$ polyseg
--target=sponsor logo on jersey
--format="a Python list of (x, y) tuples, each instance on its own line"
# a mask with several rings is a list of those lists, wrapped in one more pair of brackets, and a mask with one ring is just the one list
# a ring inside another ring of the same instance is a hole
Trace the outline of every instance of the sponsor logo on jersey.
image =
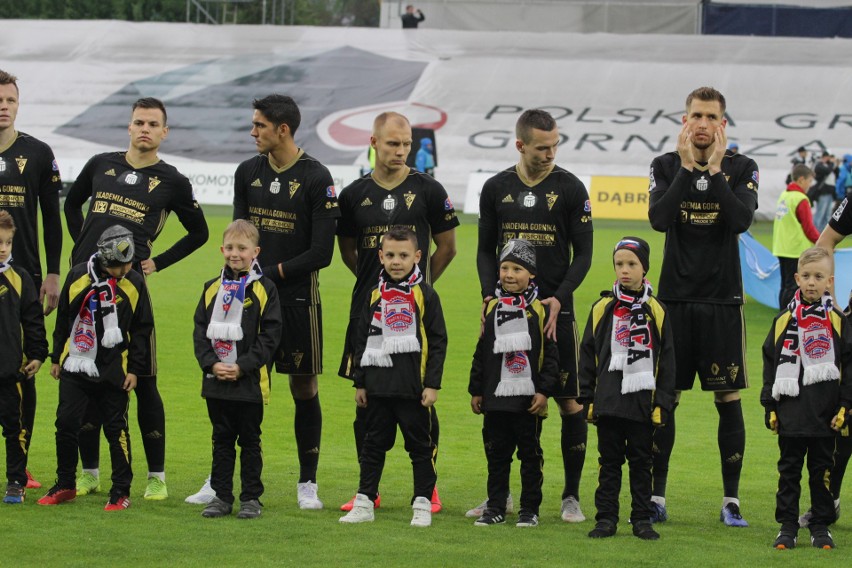
[(656, 184), (653, 169), (653, 167), (650, 168), (649, 179), (649, 192), (652, 191), (656, 188)]
[(386, 211), (393, 211), (397, 204), (396, 198), (392, 195), (388, 195), (382, 202), (382, 208)]
[(803, 335), (803, 345), (805, 352), (809, 358), (816, 359), (822, 358), (830, 351), (831, 347), (832, 337), (830, 332), (823, 324), (815, 323), (810, 325)]
[(296, 192), (300, 187), (301, 184), (297, 181), (293, 180), (289, 181), (289, 197), (292, 198)]
[(128, 185), (135, 185), (139, 182), (139, 178), (138, 174), (134, 171), (127, 173), (123, 176), (123, 182)]
[(714, 375), (718, 375), (720, 369), (718, 364), (714, 362), (711, 366), (711, 374)]
[(752, 179), (755, 183), (759, 185), (759, 171), (755, 170), (752, 174)]
[(707, 190), (709, 187), (709, 182), (703, 175), (695, 182), (695, 186), (697, 190), (702, 192)]
[(519, 198), (521, 207), (528, 208), (532, 208), (536, 205), (537, 197), (530, 191), (519, 194)]
[(404, 198), (407, 208), (410, 209), (416, 197), (416, 195), (410, 192), (404, 194)]
[(98, 200), (93, 203), (92, 208), (93, 213), (106, 213), (108, 206), (108, 202)]
[(364, 238), (364, 248), (377, 248), (378, 242), (378, 237), (376, 236), (369, 236)]
[(116, 174), (115, 170), (111, 168), (104, 173), (104, 175), (109, 176), (115, 177), (116, 175)]
[(451, 201), (449, 197), (445, 200), (444, 205), (444, 209), (447, 211), (454, 209), (453, 203)]
[(262, 187), (262, 183), (259, 178), (257, 178), (251, 183), (251, 187)]
[(591, 204), (590, 200), (586, 200), (584, 204), (584, 210), (585, 212), (590, 213), (592, 208), (591, 209)]
[(559, 196), (552, 192), (548, 194), (546, 194), (548, 210), (550, 211), (554, 205), (557, 200)]
[(0, 160), (0, 173), (2, 173), (6, 171), (7, 167), (6, 163), (1, 157)]
[(57, 161), (54, 159), (52, 162), (52, 170), (56, 172), (58, 172), (59, 171), (59, 167)]
[(507, 194), (502, 200), (502, 203), (512, 203), (515, 201), (514, 200), (511, 194)]
[(509, 352), (505, 354), (505, 367), (510, 373), (517, 374), (524, 372), (528, 365), (528, 359), (526, 353), (522, 351), (516, 351), (514, 352)]
[(361, 202), (360, 206), (363, 207), (372, 205), (372, 203), (368, 196)]
[(269, 191), (273, 194), (278, 194), (280, 191), (281, 185), (277, 178), (270, 184)]
[(332, 184), (332, 186), (328, 186), (326, 189), (326, 196), (329, 198), (336, 198), (336, 195), (335, 188)]
[(156, 176), (149, 179), (149, 184), (148, 189), (149, 193), (152, 191), (161, 183), (159, 179)]
[(15, 159), (20, 173), (23, 174), (28, 160), (22, 156)]
[(747, 184), (747, 188), (754, 191), (757, 191), (757, 185), (752, 182), (748, 182)]
[(834, 213), (832, 217), (835, 221), (839, 221), (846, 206), (848, 202), (848, 198), (844, 198), (843, 200)]
[(384, 310), (384, 314), (385, 326), (392, 331), (399, 332), (406, 330), (411, 326), (414, 320), (414, 309), (412, 303), (401, 297), (396, 297), (385, 303)]

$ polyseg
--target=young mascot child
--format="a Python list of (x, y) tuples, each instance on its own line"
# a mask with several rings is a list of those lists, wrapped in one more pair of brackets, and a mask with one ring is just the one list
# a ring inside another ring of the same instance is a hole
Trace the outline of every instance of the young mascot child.
[(645, 278), (649, 267), (650, 246), (641, 238), (625, 237), (615, 245), (613, 260), (616, 278), (612, 291), (605, 293), (592, 307), (581, 344), (580, 365), (581, 398), (587, 406), (589, 420), (597, 425), (599, 460), (599, 482), (595, 495), (596, 525), (588, 536), (592, 538), (614, 537), (617, 527), (623, 462), (626, 456), (629, 467), (633, 535), (645, 540), (656, 540), (660, 535), (652, 528), (651, 482), (653, 431), (655, 427), (663, 427), (674, 402), (675, 358), (670, 328), (664, 307), (652, 294), (651, 286)]
[(0, 328), (0, 422), (6, 442), (6, 469), (7, 485), (3, 502), (9, 504), (19, 504), (23, 502), (27, 483), (27, 452), (21, 418), (22, 390), (20, 382), (34, 376), (47, 356), (48, 350), (42, 310), (37, 289), (27, 272), (12, 265), (12, 248), (15, 231), (14, 220), (7, 211), (0, 210), (0, 320), (3, 324)]
[(256, 258), (260, 250), (258, 229), (247, 220), (235, 220), (225, 229), (221, 251), (226, 262), (219, 277), (206, 283), (194, 317), (194, 335), (195, 355), (203, 372), (202, 391), (213, 428), (213, 456), (210, 483), (216, 494), (203, 511), (202, 516), (211, 518), (231, 515), (234, 500), (233, 479), (235, 464), (235, 442), (241, 447), (240, 460), (241, 489), (239, 519), (259, 518), (262, 508), (259, 499), (264, 489), (261, 479), (262, 464), (261, 433), (264, 405), (268, 403), (270, 384), (270, 366), (280, 338), (282, 323), (277, 287), (262, 272)]
[(473, 359), (468, 390), (471, 395), (471, 406), (474, 414), (483, 414), (483, 440), (488, 463), (487, 500), (486, 508), (474, 524), (479, 527), (504, 523), (509, 486), (512, 456), (516, 449), (521, 463), (521, 504), (516, 527), (534, 527), (538, 525), (539, 507), (542, 499), (543, 469), (543, 455), (540, 440), (542, 420), (546, 416), (547, 400), (557, 386), (559, 378), (559, 357), (555, 343), (545, 337), (543, 327), (547, 319), (547, 310), (537, 298), (538, 288), (533, 280), (536, 270), (535, 248), (528, 240), (509, 240), (501, 251), (499, 270), (500, 277), (493, 300), (487, 305), (483, 333), (478, 342)]
[(773, 546), (778, 549), (793, 549), (797, 542), (801, 471), (807, 454), (812, 513), (809, 524), (812, 546), (829, 550), (834, 547), (832, 536), (827, 527), (836, 520), (833, 498), (829, 488), (836, 434), (844, 424), (847, 410), (852, 402), (852, 345), (850, 338), (852, 330), (845, 316), (833, 306), (829, 290), (834, 280), (832, 255), (826, 250), (814, 247), (801, 253), (795, 278), (799, 288), (787, 308), (776, 316), (763, 347), (764, 373), (760, 400), (766, 412), (766, 426), (778, 435), (780, 454), (778, 465), (779, 479), (776, 497), (776, 521), (782, 525)]
[(78, 433), (83, 423), (88, 405), (93, 403), (103, 419), (104, 432), (109, 443), (112, 466), (112, 486), (105, 511), (119, 511), (130, 507), (130, 489), (132, 478), (130, 441), (127, 417), (130, 391), (134, 389), (139, 375), (150, 375), (154, 355), (149, 348), (154, 325), (149, 296), (143, 276), (131, 269), (134, 252), (133, 234), (127, 229), (114, 224), (103, 232), (97, 244), (98, 250), (84, 263), (74, 266), (68, 275), (61, 293), (57, 313), (50, 375), (59, 380), (59, 399), (56, 417), (57, 482), (37, 504), (55, 505), (76, 499), (75, 475), (78, 457)]
[(374, 521), (374, 506), (387, 451), (393, 447), (398, 424), (413, 466), (414, 489), (412, 526), (426, 527), (431, 525), (431, 498), (437, 477), (433, 459), (435, 447), (430, 435), (431, 408), (440, 389), (447, 344), (446, 328), (438, 295), (423, 279), (418, 264), (421, 255), (414, 232), (407, 227), (395, 226), (383, 235), (378, 255), (383, 266), (379, 281), (362, 313), (355, 341), (355, 365), (352, 376), (356, 390), (355, 404), (366, 409), (366, 434), (360, 458), (360, 485), (351, 511), (339, 520), (343, 523), (358, 523)]

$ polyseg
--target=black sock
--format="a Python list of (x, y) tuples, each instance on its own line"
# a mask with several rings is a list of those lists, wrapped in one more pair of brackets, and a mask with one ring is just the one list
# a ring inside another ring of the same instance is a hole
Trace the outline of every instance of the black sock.
[(670, 413), (665, 427), (655, 429), (653, 435), (652, 458), (653, 462), (652, 495), (665, 498), (669, 463), (675, 440), (675, 413), (678, 403), (675, 403)]
[(841, 488), (847, 465), (852, 454), (852, 435), (850, 437), (848, 427), (841, 430), (841, 433), (835, 438), (836, 444), (834, 454), (834, 466), (830, 475), (830, 490), (834, 499), (836, 500), (840, 499)]
[(721, 460), (724, 497), (738, 498), (738, 489), (743, 460), (745, 445), (745, 430), (743, 418), (741, 400), (715, 404), (719, 415), (718, 440)]
[(316, 477), (320, 448), (322, 425), (322, 414), (318, 394), (312, 398), (307, 400), (295, 399), (295, 416), (294, 421), (295, 433), (300, 469), (300, 476), (299, 483), (316, 482)]
[(585, 418), (585, 410), (573, 414), (561, 416), (562, 420), (561, 443), (565, 481), (562, 499), (573, 496), (579, 501), (579, 486), (585, 459), (588, 428)]

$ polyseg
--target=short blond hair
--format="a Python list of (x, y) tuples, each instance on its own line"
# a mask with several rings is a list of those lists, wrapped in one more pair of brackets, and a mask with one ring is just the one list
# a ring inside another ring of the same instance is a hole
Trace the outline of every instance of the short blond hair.
[(230, 223), (226, 228), (223, 234), (223, 241), (229, 236), (245, 237), (251, 241), (255, 246), (259, 246), (259, 234), (258, 230), (254, 224), (244, 219), (237, 219)]
[(807, 264), (828, 260), (831, 270), (832, 276), (834, 272), (834, 261), (833, 254), (827, 250), (820, 247), (811, 247), (802, 252), (798, 260), (797, 267), (797, 271), (801, 271), (803, 266)]

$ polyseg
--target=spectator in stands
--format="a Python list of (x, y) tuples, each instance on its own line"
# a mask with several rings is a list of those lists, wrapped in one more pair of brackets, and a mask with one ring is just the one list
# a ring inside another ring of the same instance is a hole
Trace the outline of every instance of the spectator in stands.
[(431, 138), (425, 137), (420, 139), (420, 147), (416, 153), (415, 164), (415, 169), (420, 172), (426, 173), (434, 177), (435, 160), (434, 159), (434, 148)]
[(419, 23), (425, 20), (425, 17), (419, 9), (415, 9), (413, 5), (407, 5), (405, 14), (401, 15), (402, 25), (402, 29), (414, 29), (418, 28)]
[(800, 164), (807, 165), (807, 151), (804, 146), (800, 146), (797, 150), (795, 155), (791, 158), (791, 169), (787, 176), (785, 180), (785, 184), (789, 185), (793, 181), (792, 174), (792, 168)]
[(837, 167), (837, 180), (835, 186), (835, 198), (840, 201), (845, 199), (852, 185), (852, 176), (850, 176), (850, 170), (852, 170), (852, 154), (845, 154), (843, 158), (843, 163)]
[(772, 252), (779, 260), (781, 276), (781, 287), (779, 295), (779, 309), (784, 309), (793, 297), (797, 288), (795, 277), (798, 267), (798, 259), (802, 252), (812, 247), (819, 237), (819, 233), (813, 223), (810, 203), (806, 193), (814, 178), (814, 172), (804, 164), (797, 164), (793, 169), (791, 175), (793, 180), (778, 199), (773, 227), (773, 243)]
[(728, 145), (728, 149), (731, 154), (737, 154), (739, 151), (739, 147), (737, 142), (732, 142)]
[(816, 208), (814, 214), (814, 224), (818, 232), (822, 232), (828, 223), (832, 210), (832, 206), (834, 199), (837, 166), (834, 161), (834, 156), (827, 151), (824, 151), (819, 160), (815, 163), (814, 168), (815, 182), (809, 194)]

